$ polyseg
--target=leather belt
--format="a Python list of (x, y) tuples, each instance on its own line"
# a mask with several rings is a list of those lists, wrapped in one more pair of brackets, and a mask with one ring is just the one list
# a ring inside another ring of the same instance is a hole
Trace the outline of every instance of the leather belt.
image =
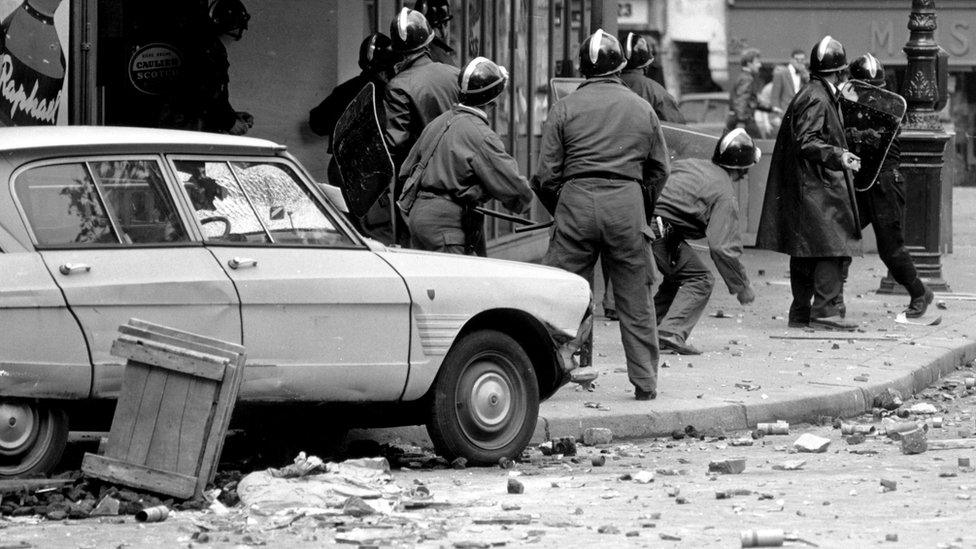
[(625, 176), (616, 173), (597, 171), (587, 172), (577, 173), (565, 176), (568, 179), (601, 179), (616, 180), (640, 182), (639, 180), (633, 177)]

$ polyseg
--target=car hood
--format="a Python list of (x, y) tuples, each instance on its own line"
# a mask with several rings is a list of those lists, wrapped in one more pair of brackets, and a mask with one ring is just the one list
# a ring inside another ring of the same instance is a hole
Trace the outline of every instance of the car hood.
[(404, 277), (419, 316), (447, 321), (453, 319), (461, 322), (483, 311), (495, 309), (515, 309), (527, 312), (556, 330), (574, 337), (592, 299), (589, 284), (581, 277), (560, 269), (521, 262), (409, 250), (388, 248), (377, 253)]

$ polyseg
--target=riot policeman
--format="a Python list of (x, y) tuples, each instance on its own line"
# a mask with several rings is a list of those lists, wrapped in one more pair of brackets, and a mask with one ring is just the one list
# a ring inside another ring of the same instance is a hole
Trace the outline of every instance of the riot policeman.
[(414, 9), (423, 13), (434, 31), (434, 37), (429, 46), (431, 57), (433, 61), (455, 66), (459, 66), (454, 54), (455, 50), (447, 43), (448, 24), (453, 18), (453, 13), (448, 0), (417, 0), (414, 5)]
[(686, 123), (684, 116), (680, 113), (677, 102), (673, 96), (660, 84), (645, 75), (644, 71), (654, 60), (654, 56), (646, 38), (638, 34), (630, 32), (624, 44), (624, 53), (627, 58), (627, 64), (620, 77), (624, 84), (651, 104), (660, 121), (682, 124)]
[(407, 212), (412, 248), (468, 255), (484, 255), (483, 215), (475, 211), (474, 207), (494, 198), (510, 210), (520, 213), (529, 207), (533, 196), (526, 180), (519, 172), (516, 161), (506, 151), (502, 140), (490, 127), (483, 107), (493, 102), (503, 91), (508, 80), (508, 71), (485, 58), (477, 57), (468, 63), (459, 75), (460, 103), (433, 120), (425, 129), (411, 150), (400, 171), (400, 178), (406, 180), (401, 207)]
[(860, 159), (849, 151), (838, 105), (838, 89), (848, 65), (843, 45), (827, 35), (812, 48), (811, 57), (812, 80), (796, 94), (784, 115), (773, 153), (758, 232), (756, 247), (790, 255), (790, 272), (793, 301), (790, 307), (788, 323), (790, 327), (811, 327), (836, 330), (855, 330), (858, 324), (846, 320), (843, 297), (844, 275), (853, 255), (861, 255), (861, 230), (851, 172), (860, 170)]
[[(911, 300), (904, 312), (908, 318), (922, 317), (933, 299), (933, 292), (919, 279), (914, 263), (904, 244), (903, 222), (905, 213), (905, 187), (904, 180), (898, 169), (900, 161), (900, 141), (896, 136), (885, 157), (879, 175), (872, 186), (855, 194), (862, 229), (870, 224), (874, 227), (879, 255), (894, 279), (908, 291)], [(876, 57), (868, 52), (853, 61), (849, 68), (851, 78), (863, 81), (882, 88), (886, 87), (885, 69)]]
[(654, 265), (645, 252), (645, 239), (649, 238), (646, 221), (653, 209), (645, 210), (644, 197), (660, 189), (668, 175), (668, 154), (657, 116), (650, 105), (627, 88), (618, 76), (627, 64), (622, 49), (616, 37), (597, 30), (580, 47), (580, 71), (586, 78), (579, 88), (553, 106), (545, 124), (538, 167), (533, 185), (546, 206), (554, 215), (554, 228), (544, 263), (584, 276), (592, 283), (594, 263), (600, 255), (607, 264), (617, 305), (629, 377), (638, 400), (654, 399), (657, 392), (658, 342), (650, 298), (649, 271)]
[[(397, 173), (405, 158), (425, 127), (440, 114), (449, 111), (458, 98), (458, 68), (432, 61), (429, 50), (434, 34), (424, 15), (418, 11), (404, 7), (392, 21), (390, 27), (393, 53), (401, 59), (395, 66), (396, 75), (390, 80), (385, 93), (383, 104), (386, 117), (385, 138)], [(391, 219), (391, 206), (384, 193), (367, 215), (363, 224), (370, 235), (387, 244), (393, 244), (393, 229)], [(407, 246), (409, 242), (406, 225), (397, 219), (397, 244)], [(394, 188), (394, 196), (399, 196), (400, 188)]]
[(706, 238), (711, 257), (730, 293), (736, 295), (740, 303), (749, 304), (756, 298), (741, 260), (742, 248), (734, 183), (745, 179), (748, 169), (760, 160), (761, 153), (744, 129), (737, 128), (724, 135), (717, 144), (711, 160), (692, 158), (672, 162), (670, 177), (657, 201), (652, 226), (662, 236), (653, 242), (654, 258), (663, 278), (654, 297), (660, 347), (681, 354), (696, 355), (701, 353), (686, 342), (689, 334), (701, 317), (714, 286), (714, 276), (686, 240)]

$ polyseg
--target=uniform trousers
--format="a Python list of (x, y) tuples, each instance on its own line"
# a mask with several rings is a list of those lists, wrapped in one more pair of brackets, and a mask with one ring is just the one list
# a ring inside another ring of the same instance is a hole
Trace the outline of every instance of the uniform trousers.
[[(675, 336), (684, 343), (694, 327), (700, 319), (707, 305), (715, 283), (714, 275), (688, 243), (678, 236), (670, 235), (654, 242), (653, 247), (655, 261), (663, 277), (654, 297), (654, 305), (657, 318), (659, 336)], [(675, 243), (669, 245), (669, 239), (678, 239)]]
[(410, 248), (414, 249), (464, 255), (486, 256), (485, 250), (486, 246), (482, 214), (471, 212), (448, 197), (421, 191), (410, 210), (408, 225), (410, 233)]
[(904, 184), (900, 175), (897, 171), (888, 170), (881, 173), (876, 183), (866, 191), (856, 192), (857, 204), (863, 229), (869, 223), (874, 227), (879, 255), (894, 280), (904, 287), (913, 299), (924, 294), (925, 288), (918, 276), (914, 263), (904, 244), (903, 222), (905, 205)]
[(593, 285), (593, 272), (598, 256), (606, 263), (616, 303), (629, 380), (636, 387), (645, 391), (656, 391), (659, 354), (656, 327), (650, 293), (649, 261), (645, 250), (644, 219), (642, 191), (636, 181), (596, 178), (572, 179), (563, 186), (556, 209), (554, 228), (544, 263), (583, 276)]
[(790, 277), (793, 300), (789, 312), (789, 321), (804, 324), (809, 323), (812, 318), (824, 318), (844, 315), (843, 290), (844, 284), (851, 257), (790, 257)]

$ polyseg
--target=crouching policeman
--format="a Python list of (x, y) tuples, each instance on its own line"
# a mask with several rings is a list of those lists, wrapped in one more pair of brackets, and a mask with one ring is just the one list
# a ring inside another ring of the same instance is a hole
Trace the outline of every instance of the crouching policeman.
[(424, 130), (408, 154), (399, 175), (404, 184), (404, 190), (398, 203), (408, 217), (412, 248), (431, 251), (484, 256), (483, 215), (475, 211), (475, 207), (493, 198), (499, 200), (509, 210), (521, 213), (530, 205), (533, 195), (527, 181), (519, 172), (516, 161), (506, 152), (501, 139), (489, 126), (486, 113), (480, 108), (493, 102), (503, 91), (508, 79), (508, 71), (485, 58), (479, 57), (470, 61), (458, 77), (460, 90), (459, 103), (433, 120)]
[(705, 238), (713, 261), (731, 294), (735, 294), (742, 305), (753, 302), (755, 297), (740, 257), (742, 253), (742, 243), (739, 231), (738, 210), (733, 183), (744, 179), (750, 167), (759, 161), (761, 153), (744, 129), (738, 128), (729, 132), (718, 142), (711, 160), (692, 158), (672, 162), (669, 180), (658, 200), (652, 225), (663, 237), (654, 241), (653, 248), (655, 260), (664, 278), (654, 298), (660, 347), (680, 354), (697, 355), (701, 352), (685, 342), (701, 317), (714, 287), (714, 276), (685, 239)]
[(652, 400), (657, 395), (658, 343), (650, 296), (649, 271), (654, 266), (645, 249), (647, 219), (653, 210), (652, 200), (644, 199), (663, 186), (668, 174), (668, 154), (658, 119), (651, 106), (625, 86), (618, 76), (627, 62), (617, 38), (598, 30), (580, 46), (580, 71), (587, 79), (579, 88), (552, 106), (544, 130), (535, 184), (541, 197), (559, 195), (554, 210), (554, 228), (544, 263), (582, 276), (592, 283), (594, 264), (599, 256), (607, 263), (619, 316), (629, 380), (634, 385), (636, 400)]

